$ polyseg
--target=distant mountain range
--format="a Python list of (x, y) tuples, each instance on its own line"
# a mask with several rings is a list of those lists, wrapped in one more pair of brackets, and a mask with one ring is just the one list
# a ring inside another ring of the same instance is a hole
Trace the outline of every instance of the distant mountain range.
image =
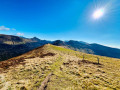
[(49, 43), (57, 46), (61, 46), (74, 50), (90, 54), (92, 54), (104, 56), (116, 58), (120, 58), (120, 49), (114, 48), (109, 47), (98, 44), (90, 44), (85, 42), (72, 40), (66, 41), (59, 40), (53, 41), (43, 40), (36, 38), (38, 37), (29, 38), (21, 37), (10, 35), (8, 35), (0, 34), (0, 61), (6, 60), (10, 58), (18, 56), (27, 52), (33, 49), (38, 47)]
[(85, 42), (79, 41), (69, 40), (71, 41), (65, 41), (57, 40), (53, 42), (53, 45), (62, 46), (64, 46), (73, 50), (74, 50), (86, 53), (91, 54), (99, 55), (104, 56), (116, 58), (120, 58), (120, 49), (114, 48), (109, 47), (94, 43), (95, 44), (90, 44)]
[(27, 52), (33, 49), (48, 43), (51, 43), (51, 41), (41, 40), (35, 37), (33, 38), (29, 38), (31, 39), (27, 38), (21, 37), (10, 35), (6, 35), (0, 34), (0, 61), (6, 60), (10, 58), (18, 56)]

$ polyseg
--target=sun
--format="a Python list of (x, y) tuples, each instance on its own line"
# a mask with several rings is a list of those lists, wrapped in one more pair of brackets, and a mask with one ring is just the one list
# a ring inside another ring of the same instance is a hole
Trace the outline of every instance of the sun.
[(104, 14), (104, 9), (102, 7), (101, 9), (97, 9), (93, 14), (93, 18), (96, 19), (97, 19), (101, 18)]

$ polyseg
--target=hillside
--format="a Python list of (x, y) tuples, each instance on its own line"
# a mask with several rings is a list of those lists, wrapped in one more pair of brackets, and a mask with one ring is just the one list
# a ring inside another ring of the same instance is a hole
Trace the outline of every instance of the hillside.
[[(48, 44), (43, 46), (42, 46), (22, 55), (5, 61), (0, 62), (0, 89), (3, 90), (53, 90), (119, 90), (120, 88), (120, 59), (106, 57), (88, 54), (83, 53), (81, 52), (75, 51), (58, 46)], [(99, 58), (100, 63), (97, 62), (97, 58)], [(83, 57), (84, 55), (84, 59), (83, 61)]]
[(80, 41), (76, 41), (72, 40), (66, 41), (58, 40), (54, 41), (42, 40), (36, 37), (30, 38), (21, 37), (10, 35), (8, 35), (0, 34), (0, 61), (2, 61), (18, 56), (23, 54), (29, 51), (38, 47), (49, 43), (55, 45), (64, 47), (70, 49), (77, 51), (79, 51), (85, 53), (104, 56), (115, 58), (120, 58), (120, 49), (114, 48), (109, 47), (98, 44), (91, 44), (84, 42)]
[(24, 44), (30, 42), (34, 42), (30, 39), (28, 39), (16, 36), (10, 35), (0, 34), (0, 43), (4, 44), (15, 45), (20, 44)]
[(79, 51), (85, 53), (97, 55), (110, 57), (115, 58), (120, 58), (120, 49), (108, 47), (103, 45), (97, 44), (93, 43), (95, 44), (90, 44), (85, 42), (79, 41), (69, 40), (71, 41), (65, 41), (57, 40), (53, 42), (53, 45), (62, 46), (66, 46), (64, 47), (69, 48), (73, 50)]
[(15, 57), (25, 53), (33, 49), (43, 45), (46, 44), (50, 43), (50, 41), (42, 40), (39, 39), (35, 37), (30, 39), (29, 38), (25, 38), (11, 35), (8, 35), (0, 34), (0, 61), (2, 61)]

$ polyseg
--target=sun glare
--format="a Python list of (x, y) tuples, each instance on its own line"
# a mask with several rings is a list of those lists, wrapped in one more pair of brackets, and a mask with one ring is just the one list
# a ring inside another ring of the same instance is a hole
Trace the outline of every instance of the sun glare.
[(104, 13), (104, 9), (98, 9), (93, 13), (93, 17), (94, 19), (98, 19), (102, 17)]

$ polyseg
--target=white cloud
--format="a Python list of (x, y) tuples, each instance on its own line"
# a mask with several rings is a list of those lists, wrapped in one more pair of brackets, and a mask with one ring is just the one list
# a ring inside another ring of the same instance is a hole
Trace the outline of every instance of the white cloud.
[(0, 26), (0, 30), (10, 31), (9, 30), (11, 29), (4, 26)]
[(23, 33), (18, 33), (15, 35), (22, 36), (25, 34)]

